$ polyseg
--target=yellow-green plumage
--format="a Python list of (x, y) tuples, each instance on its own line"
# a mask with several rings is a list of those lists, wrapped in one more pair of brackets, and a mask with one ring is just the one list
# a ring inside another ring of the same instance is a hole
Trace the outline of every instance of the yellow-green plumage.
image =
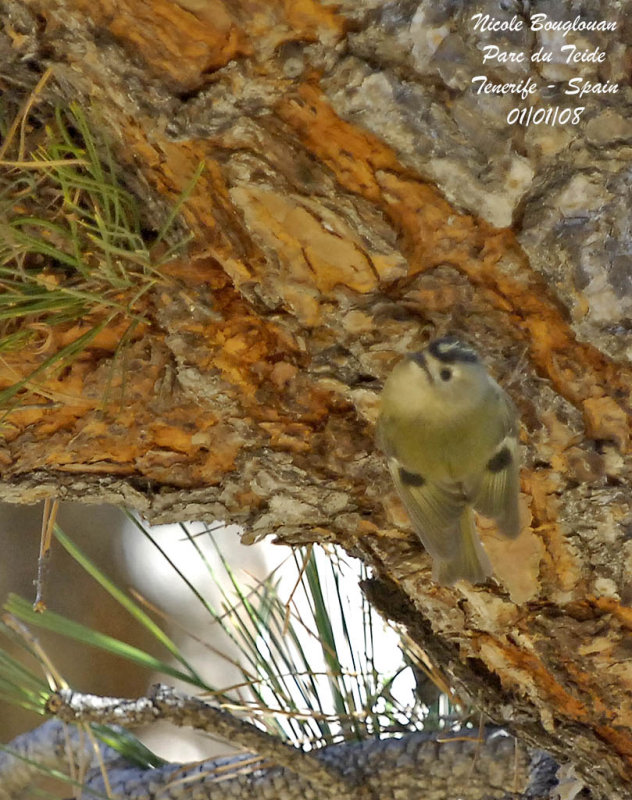
[(513, 539), (520, 530), (518, 511), (519, 476), (516, 411), (510, 399), (489, 375), (474, 352), (456, 339), (447, 338), (434, 341), (421, 353), (404, 358), (395, 368), (384, 386), (378, 428), (378, 443), (387, 455), (394, 482), (417, 534), (434, 560), (434, 577), (445, 585), (463, 578), (475, 583), (491, 575), (491, 567), (476, 532), (472, 508), (496, 520), (500, 532)]

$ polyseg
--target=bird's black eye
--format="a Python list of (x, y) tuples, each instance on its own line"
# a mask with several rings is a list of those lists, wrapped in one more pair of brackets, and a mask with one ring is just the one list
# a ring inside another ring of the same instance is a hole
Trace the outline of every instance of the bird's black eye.
[(451, 370), (446, 368), (442, 368), (440, 372), (440, 377), (443, 381), (447, 381), (451, 378), (452, 374)]

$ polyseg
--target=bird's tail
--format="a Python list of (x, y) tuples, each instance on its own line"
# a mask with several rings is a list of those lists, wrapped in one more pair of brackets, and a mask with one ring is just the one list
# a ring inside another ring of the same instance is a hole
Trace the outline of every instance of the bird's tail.
[(492, 573), (492, 568), (488, 557), (483, 548), (475, 527), (473, 510), (468, 506), (463, 512), (459, 520), (459, 546), (452, 559), (447, 560), (434, 558), (433, 579), (442, 585), (452, 585), (456, 580), (463, 579), (467, 580), (474, 584), (484, 582)]

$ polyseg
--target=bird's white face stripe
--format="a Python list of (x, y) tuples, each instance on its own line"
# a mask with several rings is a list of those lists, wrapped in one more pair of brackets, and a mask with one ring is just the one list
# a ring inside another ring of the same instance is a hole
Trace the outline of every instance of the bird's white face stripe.
[(478, 355), (468, 345), (452, 337), (446, 337), (433, 341), (428, 347), (428, 352), (438, 360), (444, 363), (448, 363), (465, 362), (474, 363), (478, 361)]

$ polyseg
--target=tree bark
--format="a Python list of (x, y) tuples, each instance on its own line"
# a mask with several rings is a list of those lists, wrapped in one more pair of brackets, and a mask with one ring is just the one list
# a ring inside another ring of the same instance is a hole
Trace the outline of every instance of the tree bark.
[[(102, 747), (100, 761), (96, 758), (90, 742), (76, 730), (69, 731), (57, 720), (50, 720), (33, 732), (17, 738), (12, 744), (21, 759), (10, 754), (0, 753), (0, 800), (14, 800), (21, 790), (32, 785), (34, 770), (23, 760), (24, 756), (51, 769), (65, 770), (71, 757), (86, 776), (85, 797), (101, 797), (106, 793), (131, 800), (176, 800), (193, 796), (198, 800), (246, 800), (255, 796), (273, 800), (312, 800), (342, 797), (333, 780), (331, 787), (316, 785), (306, 775), (247, 754), (190, 765), (166, 764), (149, 770), (127, 763), (114, 751)], [(368, 797), (389, 800), (446, 800), (458, 796), (466, 800), (505, 800), (511, 790), (511, 797), (538, 800), (550, 796), (526, 780), (529, 760), (522, 748), (516, 748), (513, 738), (488, 732), (479, 742), (466, 737), (442, 736), (415, 732), (400, 739), (344, 743), (327, 747), (310, 756), (328, 770), (342, 775), (350, 787), (352, 800)], [(108, 787), (103, 779), (102, 768), (107, 769)], [(550, 788), (550, 782), (546, 780), (538, 786)], [(308, 755), (296, 750), (296, 758)]]
[[(383, 611), (408, 626), (413, 637), (482, 709), (517, 735), (575, 763), (599, 797), (626, 797), (632, 777), (632, 561), (629, 436), (631, 394), (632, 240), (627, 203), (630, 187), (630, 2), (517, 3), (501, 13), (498, 5), (365, 0), (274, 0), (152, 0), (0, 0), (4, 30), (0, 53), (4, 82), (15, 91), (31, 88), (44, 65), (53, 66), (55, 97), (80, 102), (105, 132), (155, 228), (202, 160), (207, 166), (184, 211), (195, 238), (190, 258), (169, 266), (176, 290), (153, 292), (145, 311), (153, 322), (127, 344), (125, 374), (113, 372), (122, 397), (103, 408), (99, 400), (110, 377), (117, 332), (105, 335), (44, 389), (62, 400), (14, 410), (5, 421), (0, 498), (29, 504), (47, 496), (128, 504), (156, 522), (217, 518), (243, 524), (247, 541), (274, 534), (283, 543), (336, 542), (374, 568), (371, 596)], [(395, 496), (373, 435), (380, 385), (401, 354), (450, 329), (474, 342), (515, 401), (522, 418), (524, 531), (516, 542), (500, 541), (490, 527), (481, 532), (497, 578), (483, 586), (438, 587), (430, 579), (430, 565)], [(573, 76), (618, 85), (617, 93), (586, 95), (579, 125), (509, 125), (511, 108), (529, 105), (517, 96), (476, 94), (471, 78), (487, 74), (498, 84), (533, 78), (543, 107), (576, 107), (563, 90)], [(616, 30), (563, 34), (533, 32), (527, 23), (538, 12), (555, 19), (616, 21)], [(532, 54), (545, 45), (557, 52), (555, 63), (485, 64), (482, 46)], [(30, 351), (4, 357), (0, 381), (6, 387), (41, 362), (43, 355)], [(601, 48), (603, 62), (565, 65), (561, 47), (580, 38), (584, 49)], [(519, 30), (484, 33), (474, 28), (474, 12), (525, 22)], [(55, 334), (52, 347), (79, 335), (72, 329)]]

